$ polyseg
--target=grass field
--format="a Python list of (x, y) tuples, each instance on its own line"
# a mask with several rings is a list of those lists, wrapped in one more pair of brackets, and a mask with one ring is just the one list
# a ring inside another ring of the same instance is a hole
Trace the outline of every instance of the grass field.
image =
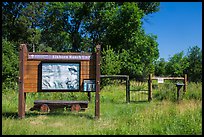
[[(33, 105), (34, 100), (44, 99), (55, 100), (88, 100), (87, 94), (83, 93), (28, 93), (26, 103), (26, 117), (23, 119), (18, 119), (18, 92), (13, 90), (3, 91), (2, 96), (2, 134), (5, 135), (202, 135), (202, 83), (197, 84), (195, 83), (189, 83), (187, 93), (182, 97), (183, 99), (178, 103), (175, 99), (175, 92), (176, 90), (174, 86), (169, 87), (166, 85), (161, 85), (156, 89), (153, 90), (153, 100), (148, 103), (146, 93), (140, 93), (140, 99), (138, 92), (131, 92), (131, 102), (126, 104), (125, 85), (121, 84), (105, 86), (100, 93), (100, 119), (96, 120), (94, 117), (95, 111), (95, 93), (92, 93), (91, 101), (89, 102), (87, 110), (83, 112), (73, 112), (62, 110), (49, 113), (44, 113), (36, 111), (28, 111)], [(131, 85), (136, 85), (138, 87), (137, 82), (131, 82)], [(139, 84), (140, 86), (146, 89), (146, 85)]]

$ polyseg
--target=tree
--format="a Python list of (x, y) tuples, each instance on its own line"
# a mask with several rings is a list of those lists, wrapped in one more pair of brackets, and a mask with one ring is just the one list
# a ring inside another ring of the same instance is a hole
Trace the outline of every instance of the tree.
[(139, 8), (143, 11), (145, 15), (148, 15), (159, 11), (160, 10), (159, 5), (160, 7), (160, 2), (137, 2)]
[(122, 68), (121, 72), (125, 72), (125, 73), (130, 75), (131, 78), (135, 78), (138, 80), (143, 80), (147, 77), (149, 73), (153, 73), (154, 71), (154, 66), (153, 64), (157, 59), (159, 57), (158, 44), (155, 40), (156, 38), (156, 36), (152, 35), (144, 35), (144, 30), (143, 32), (137, 33), (135, 37), (137, 39), (132, 39), (133, 45), (133, 46), (128, 49), (123, 49), (123, 51), (121, 54)]
[(46, 6), (46, 13), (45, 18), (41, 27), (42, 27), (42, 35), (44, 42), (48, 45), (52, 45), (53, 49), (56, 49), (56, 51), (70, 51), (77, 52), (81, 51), (82, 43), (87, 40), (87, 38), (83, 38), (84, 32), (83, 34), (84, 29), (83, 28), (84, 20), (85, 20), (88, 15), (89, 17), (90, 8), (92, 4), (88, 2), (51, 2), (53, 3), (48, 3)]
[(101, 74), (108, 75), (115, 75), (120, 74), (121, 66), (120, 56), (116, 53), (113, 50), (110, 46), (107, 46), (107, 50), (103, 50), (102, 53), (101, 70)]
[[(148, 73), (154, 71), (153, 63), (158, 57), (158, 45), (156, 41), (156, 36), (152, 35), (146, 35), (142, 28), (142, 24), (141, 20), (145, 15), (143, 11), (138, 7), (138, 3), (131, 3), (126, 2), (122, 3), (110, 3), (106, 4), (104, 3), (96, 4), (92, 10), (94, 11), (92, 18), (91, 18), (85, 26), (86, 30), (90, 33), (91, 38), (94, 44), (101, 43), (102, 45), (102, 50), (107, 50), (105, 45), (109, 45), (113, 48), (114, 52), (117, 52), (120, 56), (122, 63), (121, 69), (121, 73), (129, 75), (133, 77), (142, 78), (146, 77)], [(146, 14), (150, 13), (147, 12)]]
[(155, 75), (158, 76), (165, 76), (166, 74), (166, 69), (165, 71), (166, 67), (167, 61), (166, 63), (164, 58), (161, 58), (155, 62)]
[(22, 14), (22, 9), (26, 7), (28, 4), (29, 3), (17, 2), (3, 2), (2, 5), (2, 37), (8, 39), (6, 40), (11, 41), (26, 42), (28, 37), (29, 36), (25, 33), (26, 31), (26, 24), (25, 24), (20, 21), (19, 22), (19, 18)]
[(166, 71), (167, 75), (172, 76), (177, 76), (175, 77), (183, 76), (185, 72), (189, 65), (188, 60), (187, 62), (187, 57), (184, 56), (184, 52), (182, 52), (184, 51), (180, 52), (176, 54), (175, 54), (171, 57), (170, 58), (166, 66)]
[[(69, 51), (76, 52), (86, 51), (90, 52), (94, 51), (95, 45), (100, 44), (102, 45), (102, 50), (105, 53), (110, 53), (111, 57), (115, 55), (118, 60), (122, 64), (119, 71), (113, 73), (127, 74), (133, 77), (145, 77), (150, 72), (154, 71), (153, 63), (158, 57), (158, 46), (155, 35), (147, 35), (142, 27), (142, 18), (147, 15), (158, 11), (159, 7), (159, 3), (148, 3), (144, 4), (136, 2), (80, 2), (3, 2), (2, 9), (2, 24), (3, 38), (12, 43), (13, 49), (16, 56), (19, 56), (16, 52), (20, 43), (24, 43), (31, 45), (32, 51), (58, 51), (62, 52)], [(4, 59), (8, 59), (10, 54), (4, 54)], [(104, 72), (108, 73), (108, 67), (104, 66)], [(108, 44), (111, 48), (111, 52), (107, 47)], [(107, 58), (107, 57), (104, 53), (102, 57)], [(113, 64), (107, 60), (108, 64)], [(10, 62), (9, 62), (11, 66), (15, 66)], [(6, 77), (6, 72), (3, 73)]]
[(11, 83), (13, 81), (17, 82), (18, 74), (18, 64), (19, 62), (17, 54), (18, 53), (15, 49), (16, 47), (14, 42), (10, 42), (5, 39), (3, 39), (2, 42), (2, 82), (5, 83), (3, 82)]
[(188, 80), (191, 81), (198, 82), (202, 82), (202, 51), (198, 46), (194, 46), (192, 47), (191, 47), (188, 49), (187, 58), (189, 65), (187, 69), (188, 76)]
[(44, 14), (41, 14), (44, 12), (45, 8), (45, 3), (43, 2), (28, 2), (28, 5), (22, 9), (21, 14), (23, 14), (19, 17), (19, 21), (26, 25), (26, 31), (23, 33), (26, 33), (28, 36), (27, 43), (32, 46), (32, 51), (35, 52), (38, 47), (35, 46), (40, 44), (41, 36), (40, 24), (42, 23), (42, 19), (44, 18)]

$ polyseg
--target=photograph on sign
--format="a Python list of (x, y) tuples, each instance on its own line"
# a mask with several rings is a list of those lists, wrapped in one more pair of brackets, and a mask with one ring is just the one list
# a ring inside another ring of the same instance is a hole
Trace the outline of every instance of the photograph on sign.
[(95, 91), (95, 85), (96, 87), (95, 83), (95, 80), (84, 80), (83, 83), (83, 91)]
[(78, 63), (42, 63), (42, 90), (56, 90), (54, 89), (61, 90), (79, 90), (80, 84), (80, 64)]
[(164, 79), (162, 78), (158, 78), (158, 83), (164, 83)]

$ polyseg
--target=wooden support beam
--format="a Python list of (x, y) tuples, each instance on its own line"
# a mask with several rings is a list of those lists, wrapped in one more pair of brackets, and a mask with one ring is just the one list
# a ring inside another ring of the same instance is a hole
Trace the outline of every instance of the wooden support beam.
[(184, 74), (184, 85), (183, 89), (184, 93), (187, 92), (187, 74)]
[(20, 54), (19, 57), (20, 62), (19, 65), (19, 76), (20, 74), (19, 81), (19, 89), (18, 104), (18, 117), (21, 119), (25, 117), (25, 107), (26, 97), (26, 93), (24, 91), (24, 76), (26, 68), (25, 69), (25, 64), (27, 60), (27, 48), (25, 44), (21, 44), (20, 46), (19, 53)]
[(100, 115), (100, 92), (99, 94), (100, 90), (100, 55), (101, 47), (102, 46), (98, 45), (96, 47), (96, 85), (95, 100), (95, 118), (98, 119), (99, 119)]
[(168, 80), (184, 80), (184, 78), (182, 77), (152, 77), (152, 80), (157, 80), (161, 78), (165, 80), (165, 79)]

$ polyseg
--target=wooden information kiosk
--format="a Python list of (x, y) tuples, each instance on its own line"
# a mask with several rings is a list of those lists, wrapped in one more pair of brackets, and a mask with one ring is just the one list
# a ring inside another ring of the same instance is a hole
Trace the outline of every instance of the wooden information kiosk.
[(25, 118), (25, 113), (26, 93), (35, 92), (86, 92), (90, 93), (91, 92), (95, 92), (95, 117), (99, 119), (99, 103), (100, 81), (100, 52), (101, 48), (99, 44), (96, 47), (96, 53), (81, 53), (51, 52), (53, 53), (45, 52), (28, 52), (27, 47), (24, 43), (20, 45), (20, 50), (19, 55), (20, 53), (19, 76), (19, 95), (18, 114), (19, 118)]

